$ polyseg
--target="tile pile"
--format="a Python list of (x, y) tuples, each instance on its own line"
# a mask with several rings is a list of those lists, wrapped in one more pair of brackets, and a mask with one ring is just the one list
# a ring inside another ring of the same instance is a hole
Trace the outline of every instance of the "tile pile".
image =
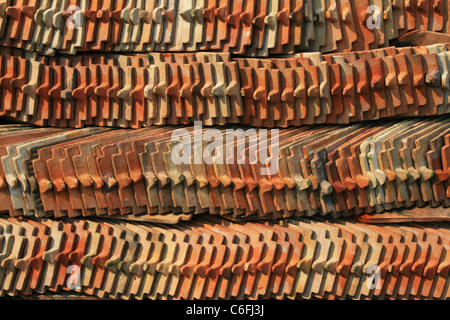
[(60, 53), (74, 54), (83, 51), (126, 52), (223, 51), (250, 56), (266, 56), (276, 54), (291, 54), (300, 50), (327, 52), (372, 49), (389, 45), (389, 41), (414, 30), (426, 30), (450, 34), (448, 1), (438, 0), (403, 1), (385, 0), (282, 0), (278, 1), (246, 0), (239, 1), (221, 0), (181, 0), (177, 1), (147, 0), (93, 0), (89, 1), (67, 0), (0, 0), (0, 45), (40, 52), (45, 55)]
[(0, 244), (3, 248), (0, 254), (0, 295), (10, 295), (70, 291), (76, 291), (103, 298), (132, 299), (303, 299), (317, 298), (340, 299), (449, 299), (450, 241), (450, 225), (446, 223), (399, 224), (379, 226), (341, 220), (330, 222), (319, 218), (250, 223), (232, 223), (222, 219), (198, 217), (190, 222), (183, 222), (173, 226), (126, 222), (112, 219), (65, 220), (61, 221), (0, 218)]
[[(345, 126), (332, 125), (270, 131), (232, 131), (233, 135), (225, 136), (231, 129), (215, 130), (224, 137), (219, 147), (212, 147), (211, 139), (206, 139), (208, 130), (199, 126), (189, 127), (181, 131), (187, 140), (179, 140), (180, 130), (168, 127), (155, 127), (133, 130), (91, 127), (82, 129), (38, 128), (15, 126), (3, 128), (0, 132), (0, 210), (13, 216), (62, 217), (131, 215), (152, 218), (155, 223), (179, 215), (180, 219), (188, 218), (190, 214), (207, 213), (243, 219), (323, 215), (338, 217), (384, 212), (388, 210), (429, 206), (434, 207), (450, 207), (450, 117), (433, 118), (383, 122)], [(444, 220), (450, 217), (450, 208), (438, 211)], [(185, 149), (187, 161), (178, 161)], [(194, 144), (197, 135), (204, 136), (199, 144)], [(205, 156), (209, 153), (214, 153), (210, 162)], [(202, 162), (194, 161), (199, 154)], [(247, 141), (243, 135), (250, 133)]]
[(243, 0), (239, 1), (217, 0), (0, 0), (0, 118), (15, 123), (0, 125), (0, 296), (34, 296), (52, 293), (78, 293), (94, 298), (138, 299), (449, 299), (450, 175), (450, 7), (447, 0)]
[(304, 53), (286, 58), (257, 59), (253, 58), (232, 58), (229, 54), (205, 53), (150, 54), (146, 56), (88, 55), (48, 58), (16, 49), (1, 48), (0, 90), (1, 96), (0, 115), (36, 125), (80, 128), (89, 125), (137, 128), (155, 125), (192, 124), (195, 120), (207, 125), (239, 124), (268, 127), (282, 127), (329, 123), (347, 124), (353, 122), (391, 117), (438, 115), (450, 113), (450, 51), (443, 45), (399, 48), (392, 47), (367, 51), (323, 55), (319, 53)]

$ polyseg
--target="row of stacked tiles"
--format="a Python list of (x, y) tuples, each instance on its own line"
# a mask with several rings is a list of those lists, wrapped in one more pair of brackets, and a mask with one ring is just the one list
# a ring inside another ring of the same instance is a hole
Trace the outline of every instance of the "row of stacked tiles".
[(328, 52), (372, 49), (389, 45), (389, 41), (413, 30), (427, 30), (448, 33), (449, 29), (449, 7), (446, 0), (395, 1), (391, 0), (284, 0), (280, 1), (250, 0), (235, 1), (225, 0), (186, 0), (172, 1), (152, 0), (148, 1), (138, 0), (129, 1), (95, 0), (86, 1), (72, 0), (65, 1), (53, 0), (2, 0), (0, 19), (0, 44), (53, 55), (58, 52), (74, 54), (80, 51), (134, 52), (165, 51), (187, 51), (210, 50), (257, 56), (292, 53), (301, 50)]
[(41, 126), (80, 127), (88, 125), (140, 128), (145, 126), (187, 124), (199, 121), (206, 125), (240, 124), (269, 127), (281, 127), (328, 123), (346, 123), (392, 117), (439, 115), (450, 111), (450, 94), (449, 52), (445, 44), (424, 47), (389, 48), (367, 51), (322, 55), (318, 53), (305, 53), (278, 59), (265, 59), (231, 58), (229, 54), (202, 53), (182, 54), (150, 54), (146, 56), (86, 56), (45, 58), (16, 49), (3, 48), (1, 57), (0, 90), (1, 94), (0, 115)]
[(373, 123), (365, 125), (305, 127), (270, 131), (239, 131), (203, 129), (199, 126), (180, 128), (155, 127), (136, 130), (116, 130), (108, 128), (89, 128), (69, 130), (56, 128), (4, 127), (0, 132), (0, 209), (12, 216), (37, 216), (72, 217), (98, 215), (149, 215), (155, 219), (166, 213), (178, 214), (207, 213), (249, 218), (330, 215), (337, 217), (403, 208), (449, 206), (450, 188), (450, 117), (433, 118)]
[(205, 220), (197, 217), (194, 221), (184, 222), (175, 226), (156, 225), (147, 223), (130, 223), (119, 220), (35, 220), (7, 218), (0, 218), (0, 295), (9, 295), (75, 291), (103, 298), (126, 299), (306, 299), (315, 298), (338, 299), (449, 299), (450, 239), (450, 225), (446, 223), (405, 224), (376, 226), (346, 221), (328, 222), (320, 219), (306, 220), (284, 220), (275, 222), (237, 224), (209, 217)]

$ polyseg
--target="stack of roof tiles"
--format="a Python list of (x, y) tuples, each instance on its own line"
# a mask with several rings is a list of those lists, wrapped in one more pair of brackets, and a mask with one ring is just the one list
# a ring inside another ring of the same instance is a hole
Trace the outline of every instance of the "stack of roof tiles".
[[(199, 145), (193, 144), (195, 130), (204, 131), (190, 126), (186, 131), (192, 144), (192, 151), (189, 163), (174, 161), (177, 142), (173, 137), (177, 129), (162, 127), (154, 127), (136, 130), (121, 130), (91, 127), (83, 129), (38, 128), (19, 126), (7, 127), (0, 131), (0, 209), (12, 216), (63, 217), (132, 215), (155, 219), (185, 219), (193, 214), (206, 213), (240, 219), (325, 215), (336, 217), (374, 213), (405, 208), (450, 206), (450, 126), (449, 117), (439, 117), (341, 126), (324, 126), (284, 129), (276, 133), (278, 145), (262, 146), (262, 133), (256, 131), (247, 144), (245, 140), (223, 141), (221, 156), (214, 156), (214, 163), (192, 161), (196, 153), (204, 154), (212, 142), (204, 141)], [(448, 209), (443, 209), (438, 213), (443, 217), (450, 217)], [(266, 153), (270, 160), (264, 163), (261, 158)], [(267, 139), (272, 141), (275, 134), (271, 133)], [(260, 146), (257, 155), (253, 146)]]
[(331, 222), (320, 219), (307, 219), (264, 222), (233, 223), (212, 217), (168, 226), (109, 219), (70, 220), (56, 221), (47, 219), (39, 220), (0, 218), (1, 241), (5, 248), (0, 257), (0, 295), (25, 295), (76, 291), (102, 298), (129, 299), (295, 299), (321, 298), (334, 299), (449, 299), (449, 249), (450, 231), (448, 223), (403, 224), (378, 226), (339, 220)]
[(207, 53), (194, 53), (156, 54), (129, 56), (107, 55), (80, 55), (73, 57), (60, 56), (48, 58), (24, 51), (5, 48), (1, 49), (0, 98), (0, 115), (37, 125), (81, 128), (88, 125), (136, 128), (158, 125), (184, 125), (199, 121), (206, 125), (240, 124), (262, 127), (282, 127), (329, 123), (338, 124), (395, 117), (442, 115), (450, 112), (450, 77), (449, 73), (450, 51), (443, 45), (399, 48), (390, 47), (384, 49), (334, 54), (302, 53), (284, 58), (257, 59), (253, 58), (233, 58), (229, 54)]
[[(0, 0), (0, 117), (17, 123), (0, 125), (0, 296), (34, 296), (52, 293), (76, 292), (99, 298), (142, 299), (449, 299), (450, 247), (450, 44), (440, 43), (424, 46), (393, 47), (393, 41), (415, 30), (436, 32), (441, 40), (450, 34), (449, 1), (331, 0), (269, 1), (185, 0), (175, 1), (109, 0)], [(234, 132), (233, 140), (203, 139), (213, 131), (221, 137)], [(212, 160), (193, 160), (207, 153)], [(192, 143), (200, 135), (200, 143)]]
[(276, 54), (291, 54), (300, 50), (327, 52), (373, 49), (387, 46), (390, 41), (413, 30), (426, 30), (444, 33), (450, 33), (448, 1), (439, 0), (400, 1), (388, 0), (282, 0), (278, 1), (252, 0), (233, 1), (227, 0), (175, 0), (171, 1), (155, 0), (115, 0), (68, 1), (50, 0), (1, 0), (0, 5), (0, 45), (21, 48), (49, 55), (60, 53), (76, 54), (81, 51), (129, 52), (178, 51), (220, 51), (253, 56), (266, 56)]

